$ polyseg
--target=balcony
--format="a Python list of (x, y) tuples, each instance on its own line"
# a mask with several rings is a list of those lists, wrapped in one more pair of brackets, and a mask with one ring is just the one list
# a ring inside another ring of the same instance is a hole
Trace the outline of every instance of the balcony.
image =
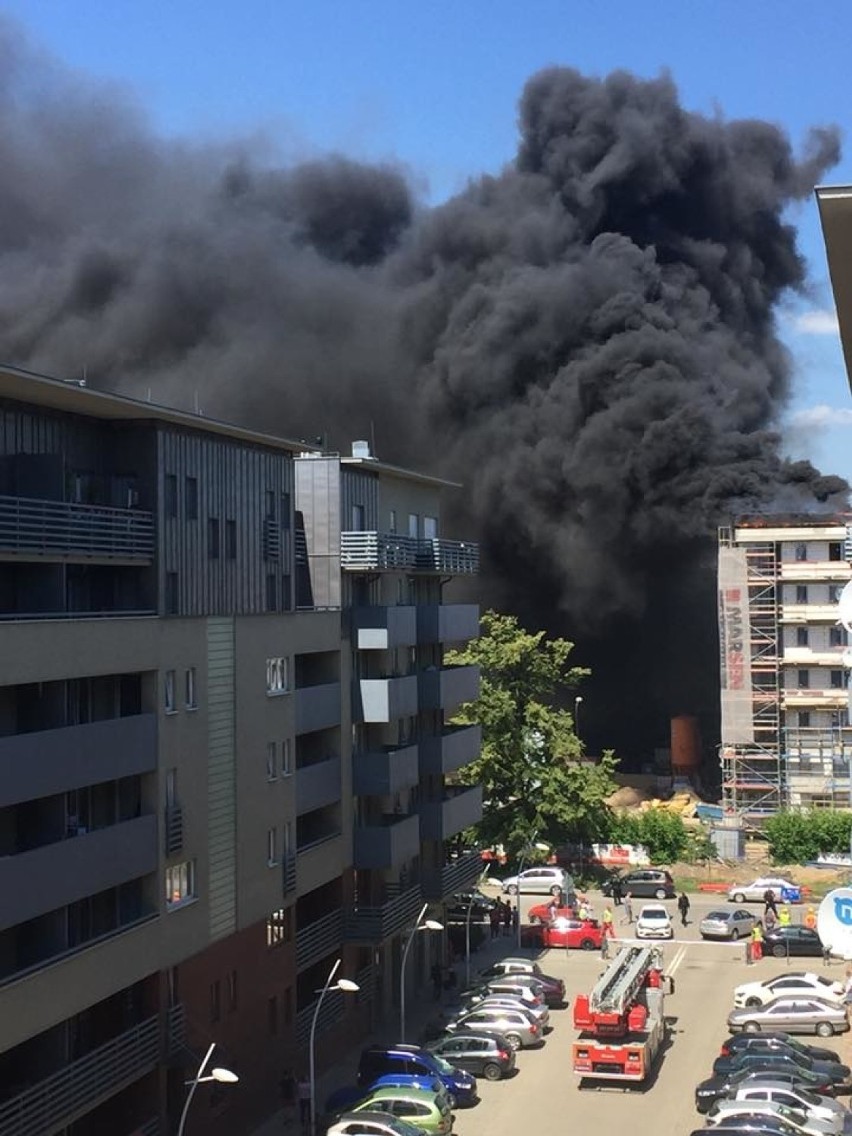
[(156, 872), (158, 866), (157, 817), (149, 814), (98, 830), (59, 841), (25, 852), (0, 858), (0, 894), (4, 897), (0, 909), (0, 931), (128, 881)]
[(339, 682), (334, 682), (302, 687), (295, 690), (295, 734), (303, 734), (337, 726), (341, 724), (341, 686)]
[(182, 809), (176, 805), (165, 807), (164, 814), (164, 852), (167, 857), (177, 854), (183, 849), (183, 818)]
[(392, 533), (351, 531), (341, 533), (341, 566), (346, 571), (408, 571), (434, 573), (445, 575), (470, 575), (479, 572), (479, 545), (472, 542), (463, 542), (435, 539), (419, 539)]
[(380, 905), (356, 905), (355, 909), (347, 914), (344, 927), (344, 936), (347, 941), (355, 942), (378, 943), (413, 923), (421, 908), (424, 900), (419, 887), (414, 887), (403, 890), (389, 886), (387, 890), (388, 896), (387, 901)]
[(417, 611), (417, 641), (424, 644), (465, 642), (478, 637), (480, 628), (480, 612), (477, 604), (435, 604), (418, 606)]
[(792, 646), (783, 648), (783, 664), (797, 666), (822, 666), (833, 669), (839, 669), (844, 667), (844, 656), (849, 648), (843, 646), (818, 648)]
[(134, 716), (9, 736), (0, 737), (0, 808), (119, 778), (153, 772), (157, 762), (157, 719), (155, 713)]
[(418, 674), (419, 688), (419, 707), (423, 710), (441, 710), (446, 714), (454, 711), (463, 704), (475, 701), (480, 695), (480, 674), (478, 666), (463, 666), (428, 669)]
[(296, 792), (295, 796), (296, 812), (298, 816), (341, 800), (341, 762), (339, 757), (331, 757), (325, 760), (297, 769), (295, 777)]
[(100, 506), (0, 495), (0, 559), (34, 559), (65, 562), (102, 562), (124, 564), (150, 564), (154, 556), (154, 518), (152, 513), (139, 510), (116, 509)]
[(300, 846), (297, 850), (296, 865), (296, 874), (297, 890), (300, 895), (304, 895), (340, 876), (344, 869), (344, 853), (342, 836), (338, 833), (332, 833), (309, 844)]
[(337, 950), (341, 945), (343, 926), (343, 917), (341, 911), (336, 911), (297, 930), (296, 936), (296, 963), (297, 971), (301, 971)]
[(359, 679), (356, 686), (353, 709), (353, 720), (368, 723), (388, 723), (397, 719), (416, 715), (418, 711), (418, 679), (416, 675), (409, 676)]
[(781, 705), (783, 710), (788, 710), (806, 707), (819, 707), (839, 710), (847, 707), (849, 693), (847, 689), (840, 687), (823, 689), (818, 688), (786, 689), (781, 692)]
[(422, 775), (446, 775), (454, 772), (479, 758), (481, 751), (481, 727), (476, 725), (452, 728), (439, 735), (421, 738), (419, 745), (420, 771)]
[(423, 801), (420, 806), (421, 836), (423, 840), (445, 841), (480, 821), (482, 817), (482, 786), (466, 787), (457, 785), (440, 801)]
[(780, 622), (792, 624), (821, 623), (836, 624), (838, 615), (838, 607), (836, 603), (826, 603), (785, 603), (781, 604)]
[(48, 1136), (69, 1126), (108, 1099), (158, 1066), (161, 1050), (161, 1031), (159, 1018), (155, 1016), (126, 1031), (51, 1075), (42, 1079), (17, 1096), (0, 1104), (0, 1133), (4, 1136)]
[(479, 852), (470, 852), (451, 860), (441, 868), (432, 870), (424, 869), (422, 873), (422, 890), (424, 899), (436, 902), (440, 902), (461, 891), (469, 890), (483, 875), (484, 866)]
[(850, 575), (848, 563), (844, 560), (834, 561), (783, 561), (780, 566), (780, 578), (787, 582), (823, 581), (840, 583), (848, 580)]
[(400, 867), (419, 853), (420, 841), (420, 824), (417, 814), (411, 816), (391, 814), (383, 817), (379, 823), (368, 825), (357, 825), (353, 832), (354, 855), (353, 860), (355, 869), (392, 869)]
[(353, 792), (358, 795), (388, 796), (417, 784), (419, 780), (419, 752), (417, 745), (399, 747), (390, 747), (385, 750), (353, 754)]
[(353, 623), (355, 646), (360, 650), (384, 650), (407, 646), (414, 646), (418, 640), (418, 624), (417, 609), (412, 606), (390, 606), (388, 607), (356, 607), (353, 612)]

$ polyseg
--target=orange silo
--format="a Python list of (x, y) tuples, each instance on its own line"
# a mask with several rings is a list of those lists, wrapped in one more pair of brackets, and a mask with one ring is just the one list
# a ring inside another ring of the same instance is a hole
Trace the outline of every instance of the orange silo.
[(671, 718), (671, 761), (674, 777), (679, 775), (688, 777), (696, 772), (701, 762), (701, 755), (698, 719), (690, 715), (679, 715)]

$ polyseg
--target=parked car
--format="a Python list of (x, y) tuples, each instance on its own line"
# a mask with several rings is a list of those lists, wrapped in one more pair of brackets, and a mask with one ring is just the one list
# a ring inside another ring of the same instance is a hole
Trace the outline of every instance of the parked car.
[(554, 866), (541, 865), (526, 869), (517, 875), (502, 880), (502, 891), (511, 895), (524, 894), (546, 894), (557, 895), (561, 893), (566, 896), (574, 892), (573, 877), (564, 869)]
[(469, 1012), (481, 1007), (503, 1007), (518, 1010), (525, 1014), (530, 1020), (540, 1025), (543, 1030), (547, 1031), (549, 1024), (549, 1011), (543, 1003), (537, 1000), (535, 1003), (526, 1001), (521, 997), (493, 992), (486, 989), (481, 995), (475, 994), (467, 1002), (464, 1007), (464, 1012)]
[(755, 1103), (766, 1102), (804, 1111), (816, 1118), (830, 1123), (832, 1132), (838, 1133), (848, 1132), (852, 1117), (848, 1109), (830, 1097), (820, 1095), (807, 1089), (773, 1081), (743, 1082), (728, 1095), (728, 1099), (745, 1103)]
[(667, 909), (662, 904), (649, 904), (643, 906), (640, 910), (636, 921), (635, 930), (636, 937), (642, 939), (670, 939), (674, 937), (674, 929)]
[(336, 1090), (325, 1101), (325, 1115), (336, 1115), (346, 1110), (351, 1110), (364, 1103), (376, 1090), (389, 1087), (422, 1089), (431, 1092), (451, 1109), (454, 1101), (447, 1092), (442, 1082), (434, 1076), (428, 1075), (424, 1076), (396, 1073), (381, 1075), (369, 1087), (357, 1086), (346, 1086)]
[(507, 958), (493, 964), (480, 972), (480, 978), (488, 982), (509, 978), (513, 981), (529, 986), (535, 991), (543, 996), (546, 1004), (550, 1008), (557, 1008), (565, 1005), (565, 984), (563, 979), (542, 973), (538, 964), (530, 960)]
[(749, 935), (756, 924), (761, 921), (754, 915), (742, 909), (716, 909), (708, 914), (699, 924), (699, 930), (703, 939), (723, 939), (734, 941)]
[(725, 1039), (720, 1049), (720, 1055), (730, 1055), (747, 1050), (779, 1050), (792, 1052), (807, 1060), (825, 1061), (837, 1063), (841, 1062), (838, 1052), (833, 1049), (804, 1042), (784, 1031), (776, 1030), (757, 1034), (745, 1033), (734, 1035)]
[(487, 920), (491, 911), (496, 907), (496, 900), (477, 890), (475, 891), (457, 893), (448, 900), (446, 906), (447, 920), (451, 922), (466, 922), (469, 909), (471, 922), (481, 922)]
[(836, 1091), (839, 1083), (804, 1067), (795, 1065), (788, 1069), (771, 1064), (763, 1066), (758, 1065), (710, 1077), (697, 1085), (695, 1091), (695, 1103), (698, 1113), (706, 1113), (715, 1100), (728, 1096), (740, 1086), (751, 1085), (764, 1085), (770, 1082), (774, 1085), (784, 1085), (792, 1089), (810, 1091), (823, 1097)]
[(530, 907), (527, 913), (527, 919), (530, 924), (547, 924), (561, 918), (574, 918), (576, 914), (576, 904), (555, 907), (547, 902)]
[(795, 902), (800, 901), (801, 895), (800, 887), (784, 877), (760, 877), (747, 884), (733, 884), (728, 891), (728, 900), (739, 903), (748, 902), (763, 902), (767, 891), (771, 891), (777, 903), (789, 896), (791, 901), (795, 901), (791, 897), (796, 896)]
[(393, 1116), (407, 1121), (418, 1129), (433, 1136), (447, 1136), (452, 1132), (453, 1120), (451, 1109), (447, 1102), (436, 1097), (434, 1093), (427, 1090), (399, 1087), (389, 1087), (373, 1091), (362, 1105), (356, 1106), (349, 1110), (353, 1115), (361, 1111), (374, 1112), (386, 1112)]
[(700, 1136), (708, 1136), (708, 1131), (723, 1132), (728, 1136), (801, 1136), (799, 1130), (781, 1117), (738, 1115), (723, 1117), (715, 1124), (700, 1131)]
[(790, 1050), (754, 1049), (718, 1057), (714, 1062), (712, 1071), (715, 1076), (740, 1071), (768, 1070), (795, 1073), (804, 1069), (813, 1073), (820, 1079), (823, 1086), (832, 1085), (832, 1092), (844, 1091), (848, 1086), (849, 1071), (847, 1067), (834, 1062), (815, 1061)]
[(341, 1115), (327, 1128), (326, 1136), (422, 1136), (422, 1130), (406, 1121), (382, 1111), (361, 1110), (357, 1112), (346, 1112)]
[(491, 1081), (495, 1081), (510, 1075), (516, 1067), (515, 1052), (505, 1037), (499, 1034), (491, 1034), (483, 1032), (454, 1033), (454, 1034), (429, 1045), (429, 1050), (454, 1066)]
[(654, 898), (659, 900), (672, 899), (676, 893), (673, 878), (667, 870), (647, 868), (640, 868), (621, 874), (617, 874), (603, 882), (602, 889), (604, 895), (611, 896), (614, 878), (619, 880), (622, 896), (629, 892), (633, 898)]
[(522, 980), (528, 976), (518, 976), (518, 981), (513, 980), (514, 976), (505, 976), (504, 978), (491, 980), (480, 988), (482, 993), (485, 997), (496, 996), (507, 996), (517, 999), (529, 1007), (547, 1007), (543, 984), (536, 979), (530, 978), (527, 982)]
[(558, 918), (555, 922), (540, 927), (543, 948), (558, 948), (591, 950), (600, 948), (604, 930), (596, 919)]
[(369, 1086), (380, 1076), (391, 1073), (398, 1073), (436, 1076), (443, 1084), (451, 1098), (460, 1106), (474, 1104), (478, 1098), (476, 1079), (462, 1069), (457, 1069), (422, 1047), (412, 1045), (398, 1044), (390, 1047), (374, 1046), (364, 1049), (360, 1055), (357, 1082), (360, 1086)]
[(842, 1003), (845, 995), (843, 984), (812, 972), (794, 972), (790, 971), (762, 981), (746, 983), (734, 988), (734, 1006), (756, 1006), (764, 1004), (779, 996), (814, 996), (827, 1001)]
[(776, 958), (795, 956), (820, 957), (824, 954), (824, 948), (816, 930), (795, 924), (784, 926), (777, 926), (771, 931), (766, 932), (764, 936), (763, 952), (765, 956), (770, 955)]
[(814, 997), (785, 997), (777, 998), (767, 1004), (755, 1007), (736, 1008), (729, 1013), (726, 1023), (732, 1032), (758, 1032), (763, 1029), (780, 1030), (790, 1033), (818, 1034), (821, 1038), (848, 1031), (849, 1025), (845, 1006), (820, 1000)]
[(503, 1007), (479, 1007), (461, 1016), (454, 1021), (448, 1022), (446, 1028), (449, 1033), (462, 1033), (482, 1031), (502, 1034), (514, 1050), (541, 1045), (543, 1038), (542, 1027), (532, 1021), (521, 1011)]
[(722, 1100), (713, 1105), (708, 1115), (707, 1125), (712, 1128), (717, 1127), (721, 1120), (731, 1120), (744, 1117), (763, 1117), (773, 1121), (782, 1120), (801, 1136), (835, 1136), (836, 1124), (810, 1117), (800, 1109), (791, 1109), (783, 1105), (776, 1105), (769, 1102), (745, 1102), (733, 1100)]

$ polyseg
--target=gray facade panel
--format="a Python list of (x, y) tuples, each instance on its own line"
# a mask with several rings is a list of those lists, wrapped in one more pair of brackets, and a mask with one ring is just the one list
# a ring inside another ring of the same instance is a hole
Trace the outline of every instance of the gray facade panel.
[(417, 610), (417, 629), (418, 641), (422, 643), (452, 643), (465, 642), (478, 637), (480, 613), (478, 604), (435, 604), (419, 606)]
[(386, 818), (386, 823), (380, 825), (356, 826), (353, 830), (354, 863), (355, 869), (390, 869), (397, 868), (418, 854), (420, 845), (420, 821), (417, 815)]
[(444, 775), (452, 773), (479, 758), (481, 750), (481, 741), (482, 731), (479, 725), (452, 728), (439, 735), (421, 738), (419, 745), (420, 769), (424, 775)]
[(423, 801), (420, 807), (421, 825), (420, 832), (421, 840), (444, 841), (482, 820), (482, 786), (474, 786), (469, 788), (462, 788), (439, 801)]
[(326, 761), (318, 762), (296, 771), (296, 815), (300, 816), (315, 809), (340, 801), (341, 797), (341, 762), (339, 757), (333, 757)]
[(342, 506), (341, 525), (342, 531), (370, 531), (383, 528), (379, 521), (379, 481), (377, 473), (353, 467), (344, 467), (341, 471)]
[(357, 795), (390, 796), (419, 783), (418, 745), (411, 745), (387, 750), (353, 754), (353, 792)]
[(236, 771), (235, 720), (235, 660), (234, 621), (228, 617), (208, 620), (208, 833), (210, 934), (213, 941), (236, 931)]
[(418, 675), (374, 679), (360, 679), (354, 688), (353, 720), (369, 723), (388, 723), (402, 717), (413, 716), (418, 712)]
[(0, 738), (0, 807), (7, 806), (123, 777), (155, 771), (157, 766), (157, 717), (154, 713)]
[(353, 611), (353, 621), (356, 633), (356, 647), (362, 650), (385, 650), (403, 646), (414, 646), (418, 640), (418, 609), (413, 606), (374, 606), (372, 607), (356, 607)]
[(454, 710), (464, 703), (475, 701), (479, 697), (480, 685), (480, 675), (478, 666), (456, 666), (424, 671), (419, 676), (419, 692), (420, 708), (427, 710), (441, 710), (446, 713)]
[(296, 507), (303, 515), (313, 605), (317, 608), (339, 608), (341, 603), (340, 562), (341, 500), (339, 460), (335, 457), (298, 459), (294, 464)]
[(6, 929), (105, 890), (156, 871), (158, 865), (157, 816), (148, 815), (13, 856), (0, 858), (0, 930)]

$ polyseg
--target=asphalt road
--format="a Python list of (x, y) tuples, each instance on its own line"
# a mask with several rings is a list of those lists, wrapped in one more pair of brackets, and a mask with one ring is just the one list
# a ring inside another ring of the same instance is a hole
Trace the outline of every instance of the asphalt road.
[[(769, 977), (787, 968), (785, 961), (769, 960), (746, 966), (744, 947), (702, 942), (696, 928), (700, 917), (720, 902), (702, 897), (692, 900), (691, 925), (679, 930), (676, 942), (663, 945), (666, 972), (675, 976), (675, 993), (666, 999), (666, 1011), (671, 1023), (671, 1039), (651, 1084), (643, 1090), (579, 1088), (570, 1064), (574, 1032), (570, 1007), (577, 992), (589, 992), (606, 964), (596, 952), (553, 950), (540, 957), (543, 970), (566, 980), (568, 1008), (551, 1012), (552, 1030), (541, 1049), (519, 1052), (516, 1077), (496, 1083), (480, 1082), (482, 1101), (476, 1108), (457, 1112), (454, 1132), (459, 1136), (516, 1136), (521, 1131), (543, 1135), (571, 1130), (603, 1134), (632, 1131), (684, 1136), (705, 1123), (694, 1109), (693, 1091), (697, 1082), (707, 1077), (724, 1038), (728, 1036), (726, 1017), (733, 1003), (733, 987), (743, 982)], [(823, 970), (822, 960), (793, 960), (789, 968)], [(850, 1048), (848, 1039), (835, 1038), (831, 1043), (848, 1056)], [(602, 896), (589, 895), (597, 915), (603, 908)], [(841, 978), (845, 969), (838, 962), (828, 972)], [(614, 909), (617, 931), (630, 931), (617, 923), (621, 908)], [(673, 901), (668, 904), (674, 918), (677, 912)]]

